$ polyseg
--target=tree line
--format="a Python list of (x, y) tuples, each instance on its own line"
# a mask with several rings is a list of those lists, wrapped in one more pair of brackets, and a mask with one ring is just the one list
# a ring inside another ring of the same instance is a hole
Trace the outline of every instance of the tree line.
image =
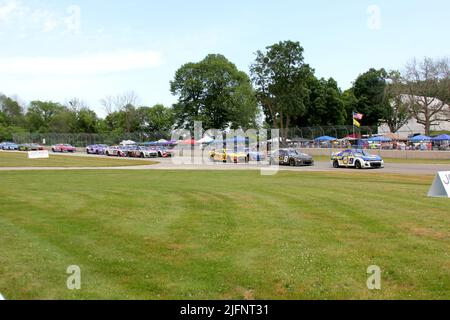
[(361, 124), (365, 126), (378, 126), (382, 123), (387, 124), (392, 132), (396, 132), (413, 117), (424, 126), (428, 135), (433, 124), (440, 121), (450, 121), (449, 99), (450, 93), (449, 58), (436, 59), (426, 58), (419, 62), (413, 59), (402, 71), (371, 68), (357, 77), (350, 89), (342, 91), (334, 79), (317, 78), (313, 68), (305, 62), (303, 48), (299, 42), (286, 41), (277, 43), (257, 52), (248, 74), (240, 70), (224, 56), (219, 54), (209, 54), (201, 62), (190, 62), (180, 67), (170, 83), (170, 91), (178, 99), (174, 105), (167, 107), (160, 104), (150, 107), (137, 105), (137, 96), (133, 92), (105, 98), (101, 101), (107, 112), (106, 118), (101, 118), (81, 99), (73, 99), (64, 104), (50, 101), (32, 101), (24, 107), (15, 99), (0, 94), (0, 140), (10, 140), (14, 133), (30, 132), (47, 133), (96, 133), (169, 132), (176, 128), (192, 128), (194, 121), (203, 121), (203, 129), (250, 128), (263, 127), (280, 129), (282, 136), (286, 136), (288, 128), (299, 127), (341, 125), (353, 125), (352, 113), (357, 112), (364, 114)]

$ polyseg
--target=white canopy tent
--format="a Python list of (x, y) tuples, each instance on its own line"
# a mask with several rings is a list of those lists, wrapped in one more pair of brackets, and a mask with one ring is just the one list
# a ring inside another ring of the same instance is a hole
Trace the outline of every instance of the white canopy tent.
[(125, 140), (121, 142), (120, 145), (123, 146), (136, 145), (136, 142), (135, 142), (131, 140)]
[(205, 136), (205, 137), (197, 141), (198, 143), (203, 144), (212, 143), (210, 142), (214, 141), (214, 139), (208, 136)]

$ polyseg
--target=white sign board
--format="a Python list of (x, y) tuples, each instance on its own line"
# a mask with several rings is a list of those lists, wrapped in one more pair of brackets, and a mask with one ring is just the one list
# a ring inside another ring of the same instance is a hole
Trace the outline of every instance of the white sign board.
[(430, 189), (428, 195), (430, 197), (446, 197), (450, 198), (450, 171), (446, 171), (448, 172), (438, 172)]
[(46, 150), (42, 150), (44, 151), (32, 151), (28, 152), (28, 158), (31, 159), (44, 159), (49, 158), (49, 152)]

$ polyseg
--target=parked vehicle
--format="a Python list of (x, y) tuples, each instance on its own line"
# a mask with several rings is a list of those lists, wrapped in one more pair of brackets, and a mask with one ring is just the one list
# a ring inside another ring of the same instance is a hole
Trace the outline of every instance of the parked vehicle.
[(41, 146), (37, 144), (31, 143), (27, 144), (22, 144), (18, 146), (18, 150), (21, 151), (36, 151), (43, 150), (45, 149)]
[(243, 162), (246, 163), (249, 161), (248, 154), (245, 152), (236, 151), (227, 149), (221, 149), (219, 150), (214, 150), (210, 152), (210, 157), (212, 161), (220, 161), (226, 163), (239, 163)]
[(158, 157), (158, 153), (157, 151), (150, 148), (134, 146), (135, 147), (130, 147), (128, 150), (128, 156), (131, 157), (149, 158), (153, 158)]
[(150, 147), (150, 149), (155, 151), (157, 152), (157, 156), (160, 157), (165, 158), (172, 157), (175, 155), (174, 151), (169, 149), (165, 147), (159, 146), (152, 146), (154, 147)]
[(62, 152), (60, 153), (68, 152), (72, 153), (76, 152), (76, 147), (73, 146), (68, 144), (60, 144), (52, 146), (52, 151), (55, 152)]
[(108, 156), (126, 157), (127, 155), (127, 150), (125, 150), (125, 148), (117, 146), (110, 146), (105, 149), (105, 155)]
[(91, 145), (86, 147), (86, 153), (89, 154), (94, 154), (101, 155), (105, 154), (105, 150), (109, 147), (107, 145), (103, 144), (100, 144), (96, 145)]
[(357, 150), (347, 150), (333, 154), (331, 158), (332, 162), (334, 168), (349, 167), (358, 169), (369, 168), (384, 168), (384, 160), (380, 156), (372, 155), (363, 150), (355, 149)]
[(0, 144), (0, 149), (3, 150), (17, 150), (19, 149), (19, 145), (16, 144), (11, 142), (4, 142)]
[(313, 166), (314, 162), (313, 157), (307, 154), (301, 153), (294, 149), (281, 149), (273, 152), (270, 157), (270, 164), (274, 164), (294, 166)]

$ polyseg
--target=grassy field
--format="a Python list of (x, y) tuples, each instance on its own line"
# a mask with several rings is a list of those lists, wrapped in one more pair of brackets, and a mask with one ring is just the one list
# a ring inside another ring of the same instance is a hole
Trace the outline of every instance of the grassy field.
[[(283, 172), (273, 177), (264, 177), (253, 171), (157, 171), (0, 172), (0, 292), (10, 299), (289, 299), (450, 299), (450, 203), (448, 199), (430, 199), (425, 195), (434, 177), (427, 176), (370, 175), (363, 173), (305, 173)], [(82, 290), (70, 292), (66, 287), (66, 268), (70, 265), (80, 265), (82, 274)], [(366, 269), (371, 265), (379, 265), (382, 270), (382, 291), (368, 291)]]
[(27, 153), (13, 152), (0, 152), (0, 167), (109, 167), (132, 166), (147, 165), (156, 163), (157, 162), (135, 160), (131, 159), (103, 158), (90, 157), (86, 156), (81, 157), (57, 155), (50, 154), (50, 159), (28, 159)]

